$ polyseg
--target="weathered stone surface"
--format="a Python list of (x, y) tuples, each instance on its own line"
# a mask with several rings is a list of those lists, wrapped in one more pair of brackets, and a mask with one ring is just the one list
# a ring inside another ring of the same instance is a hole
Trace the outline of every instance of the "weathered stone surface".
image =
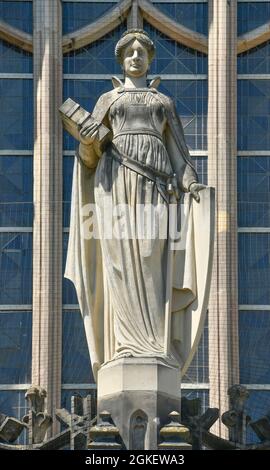
[(189, 444), (190, 436), (190, 432), (187, 427), (180, 423), (180, 413), (173, 411), (169, 415), (170, 422), (160, 430), (160, 435), (163, 440), (157, 447), (161, 450), (192, 450), (192, 446)]
[(119, 429), (113, 425), (111, 418), (111, 414), (107, 411), (99, 412), (100, 421), (97, 425), (90, 428), (89, 434), (91, 441), (87, 448), (94, 450), (120, 450), (122, 447), (119, 441), (120, 441)]
[[(115, 424), (119, 429), (120, 434), (127, 449), (131, 449), (133, 445), (149, 449), (156, 449), (158, 444), (160, 427), (166, 424), (168, 420), (168, 415), (173, 408), (180, 412), (180, 372), (178, 367), (174, 365), (169, 365), (155, 358), (124, 358), (107, 364), (101, 368), (98, 374), (98, 410), (107, 409), (110, 413)], [(140, 417), (140, 423), (136, 421), (136, 417)], [(142, 434), (144, 438), (144, 445), (142, 445)]]

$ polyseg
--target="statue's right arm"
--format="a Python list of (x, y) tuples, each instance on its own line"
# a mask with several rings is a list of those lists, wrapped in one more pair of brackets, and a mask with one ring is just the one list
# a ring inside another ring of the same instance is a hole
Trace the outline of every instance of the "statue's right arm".
[(104, 98), (108, 93), (101, 96), (97, 102), (92, 114), (92, 118), (95, 119), (91, 124), (80, 130), (80, 142), (78, 152), (80, 158), (87, 167), (91, 169), (95, 169), (102, 154), (102, 152), (99, 143), (96, 138), (98, 135), (98, 129), (101, 123), (102, 123), (109, 127), (107, 115), (108, 108), (103, 105)]

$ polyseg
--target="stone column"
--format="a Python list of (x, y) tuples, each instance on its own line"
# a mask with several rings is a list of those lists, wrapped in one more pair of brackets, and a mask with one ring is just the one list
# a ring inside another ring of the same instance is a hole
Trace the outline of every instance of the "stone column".
[[(210, 406), (219, 408), (222, 413), (228, 409), (228, 401), (227, 390), (229, 386), (239, 381), (238, 348), (238, 311), (237, 278), (237, 165), (236, 124), (237, 46), (237, 30), (236, 26), (237, 2), (228, 0), (209, 0), (209, 96), (208, 119), (208, 172), (209, 176), (208, 185), (216, 187), (216, 226), (214, 260), (209, 309), (209, 359), (210, 381)], [(214, 431), (222, 435), (224, 428), (219, 422)]]
[(127, 27), (128, 29), (135, 28), (143, 28), (143, 18), (139, 8), (138, 1), (139, 0), (133, 0), (131, 8), (128, 15), (127, 22)]
[(33, 36), (34, 66), (35, 126), (34, 161), (34, 206), (35, 210), (33, 232), (33, 341), (32, 384), (43, 387), (47, 392), (47, 408), (48, 414), (53, 415), (53, 410), (60, 407), (61, 389), (61, 344), (62, 294), (61, 290), (62, 274), (62, 130), (58, 112), (62, 99), (62, 37), (61, 0), (33, 0), (34, 31)]

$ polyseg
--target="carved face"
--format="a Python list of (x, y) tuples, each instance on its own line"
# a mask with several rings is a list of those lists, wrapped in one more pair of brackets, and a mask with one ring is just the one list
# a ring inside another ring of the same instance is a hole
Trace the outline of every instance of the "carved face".
[(125, 73), (127, 76), (139, 78), (145, 75), (148, 69), (149, 65), (148, 51), (145, 47), (139, 40), (135, 39), (134, 41), (127, 46), (124, 52), (123, 59), (123, 66)]

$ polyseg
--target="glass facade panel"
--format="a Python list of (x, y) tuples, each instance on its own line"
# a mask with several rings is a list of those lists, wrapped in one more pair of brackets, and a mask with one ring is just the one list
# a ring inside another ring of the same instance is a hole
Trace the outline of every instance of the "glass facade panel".
[(207, 35), (208, 31), (208, 7), (207, 3), (180, 3), (168, 2), (160, 3), (152, 2), (158, 8), (164, 13), (185, 27), (197, 32)]
[(238, 284), (239, 290), (239, 304), (269, 305), (270, 303), (270, 252), (270, 234), (266, 233), (240, 233), (239, 236), (238, 250), (239, 268), (239, 280)]
[(209, 383), (208, 351), (208, 322), (206, 321), (204, 328), (203, 334), (194, 357), (185, 375), (182, 380), (183, 383)]
[(62, 392), (61, 407), (67, 409), (70, 413), (71, 409), (71, 400), (72, 396), (74, 396), (78, 395), (82, 397), (86, 397), (87, 395), (91, 395), (92, 399), (91, 404), (91, 414), (93, 418), (95, 417), (97, 412), (96, 407), (96, 400), (97, 394), (95, 389), (93, 389), (89, 388), (88, 390), (76, 388), (76, 384), (73, 390), (62, 390)]
[(77, 50), (64, 55), (63, 63), (64, 73), (71, 74), (116, 74), (121, 73), (121, 68), (114, 56), (114, 50), (116, 43), (122, 34), (126, 29), (126, 24), (122, 24), (101, 39), (89, 45)]
[(195, 390), (191, 389), (191, 390), (186, 389), (182, 389), (181, 391), (181, 395), (182, 397), (186, 397), (187, 399), (192, 400), (196, 398), (199, 398), (201, 402), (201, 414), (203, 414), (209, 406), (209, 391), (207, 390)]
[(32, 54), (21, 49), (3, 40), (0, 40), (0, 73), (32, 73), (33, 69), (33, 59)]
[(68, 34), (79, 29), (84, 27), (92, 23), (99, 18), (114, 6), (116, 6), (115, 2), (108, 3), (94, 2), (85, 3), (79, 2), (63, 2), (62, 8), (63, 20), (63, 34)]
[[(32, 316), (31, 312), (0, 312), (0, 384), (18, 384), (31, 383), (31, 367), (32, 323)], [(2, 411), (0, 407), (0, 412)]]
[(270, 149), (270, 80), (238, 80), (238, 150), (265, 150)]
[[(251, 417), (252, 421), (256, 421), (264, 416), (269, 416), (270, 404), (270, 391), (249, 391), (250, 396), (245, 405), (245, 413)], [(249, 425), (247, 428), (247, 443), (257, 443), (261, 441)]]
[(87, 343), (83, 321), (80, 311), (67, 311), (63, 313), (63, 333), (62, 376), (62, 383), (93, 383), (94, 379), (92, 373), (89, 353)]
[(270, 227), (270, 200), (269, 196), (270, 192), (270, 157), (238, 157), (238, 225), (241, 227)]
[(193, 162), (195, 166), (196, 170), (198, 174), (200, 184), (201, 183), (207, 185), (208, 179), (208, 161), (207, 157), (192, 157)]
[(32, 233), (0, 233), (0, 304), (4, 305), (31, 304), (32, 302)]
[(157, 30), (146, 22), (144, 22), (144, 28), (148, 33), (155, 44), (156, 48), (156, 55), (151, 65), (150, 73), (155, 74), (207, 74), (207, 55), (180, 44), (175, 41), (170, 39), (162, 33)]
[(238, 12), (237, 16), (238, 30), (238, 35), (241, 35), (254, 29), (270, 21), (270, 2), (238, 2)]
[[(14, 417), (20, 419), (28, 412), (27, 402), (25, 398), (25, 394), (26, 390), (24, 391), (4, 391), (0, 390), (0, 412), (8, 416)], [(27, 434), (25, 430), (22, 433), (14, 444), (27, 444)]]
[(208, 92), (206, 80), (163, 80), (158, 90), (172, 98), (175, 104), (183, 125), (187, 144), (191, 150), (203, 150), (207, 148), (207, 96)]
[(239, 338), (240, 360), (240, 382), (243, 384), (270, 384), (270, 369), (269, 365), (270, 349), (270, 344), (269, 340), (270, 334), (270, 311), (239, 311)]
[(0, 156), (0, 183), (1, 191), (0, 214), (0, 226), (4, 227), (16, 227), (22, 226), (31, 227), (33, 220), (33, 205), (32, 201), (33, 197), (32, 193), (33, 191), (33, 160), (32, 156), (27, 157), (17, 156)]
[(32, 33), (33, 28), (32, 1), (14, 1), (0, 0), (0, 20), (4, 21), (10, 25), (16, 28), (28, 33)]
[(238, 55), (238, 74), (270, 74), (270, 40), (264, 43), (243, 53)]
[(33, 85), (32, 80), (22, 79), (0, 79), (0, 99), (1, 115), (0, 138), (0, 149), (19, 150), (29, 150), (33, 149)]
[[(63, 278), (63, 304), (79, 305), (78, 304), (78, 302), (75, 289), (73, 283), (68, 279)], [(69, 233), (64, 233), (63, 236), (63, 273), (64, 273), (66, 261), (68, 242)]]

